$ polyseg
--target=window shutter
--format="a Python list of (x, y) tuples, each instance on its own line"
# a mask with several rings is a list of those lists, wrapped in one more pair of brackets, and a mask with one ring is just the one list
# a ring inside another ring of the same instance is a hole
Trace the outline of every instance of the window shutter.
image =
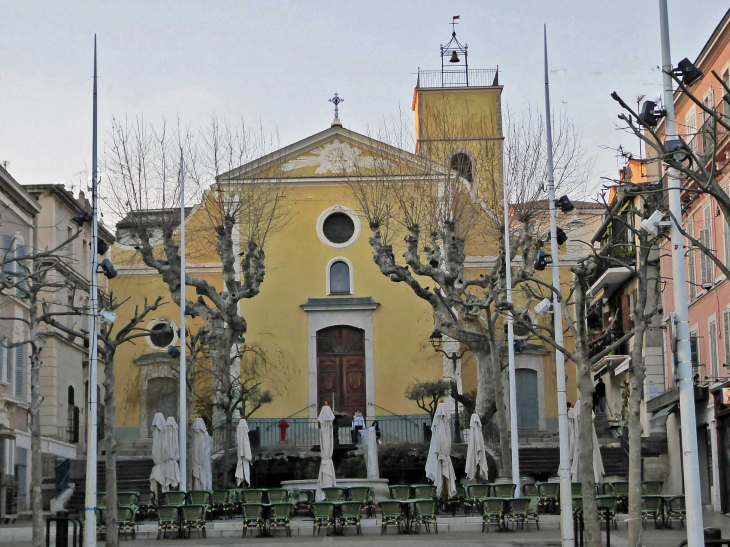
[[(12, 251), (13, 235), (3, 234), (2, 239), (2, 247), (0, 250), (0, 260), (10, 260), (14, 258), (14, 252)], [(15, 262), (5, 262), (3, 265), (3, 270), (6, 272), (11, 273), (15, 271)], [(6, 251), (11, 248), (10, 252)]]
[(730, 224), (727, 220), (723, 222), (724, 242), (724, 262), (726, 266), (730, 266)]
[(7, 382), (8, 380), (8, 368), (7, 364), (8, 356), (8, 349), (4, 346), (9, 342), (5, 339), (0, 336), (0, 381)]
[[(24, 258), (26, 255), (26, 245), (16, 245), (15, 253), (18, 259), (23, 259), (16, 263), (16, 271), (19, 276), (24, 276), (28, 274), (27, 267), (27, 262)], [(16, 294), (21, 297), (25, 295), (19, 286), (16, 290)], [(27, 288), (27, 282), (23, 281), (20, 286), (23, 288)]]
[(696, 277), (695, 254), (694, 249), (691, 244), (688, 247), (688, 271), (689, 297), (691, 300), (695, 298), (696, 294)]
[(730, 309), (723, 310), (723, 318), (724, 328), (723, 332), (724, 340), (724, 366), (730, 366)]
[(23, 392), (24, 382), (24, 346), (17, 346), (15, 353), (15, 386), (14, 393), (16, 398), (22, 399), (24, 391)]

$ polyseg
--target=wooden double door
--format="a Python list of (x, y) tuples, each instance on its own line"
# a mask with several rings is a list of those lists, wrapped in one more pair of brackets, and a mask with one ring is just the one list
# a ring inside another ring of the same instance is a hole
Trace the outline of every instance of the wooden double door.
[(365, 363), (364, 342), (364, 331), (353, 327), (345, 326), (337, 326), (321, 330), (317, 334), (317, 360), (318, 404), (320, 408), (326, 401), (338, 412), (346, 412), (351, 419), (358, 409), (363, 415), (367, 415), (366, 400)]

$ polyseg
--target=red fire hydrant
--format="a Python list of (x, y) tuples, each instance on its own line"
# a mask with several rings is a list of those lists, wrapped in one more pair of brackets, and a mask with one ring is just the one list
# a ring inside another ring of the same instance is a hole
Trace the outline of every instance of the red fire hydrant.
[(278, 426), (280, 430), (280, 441), (285, 443), (286, 439), (287, 429), (288, 427), (289, 429), (290, 425), (285, 419), (282, 419), (278, 424)]

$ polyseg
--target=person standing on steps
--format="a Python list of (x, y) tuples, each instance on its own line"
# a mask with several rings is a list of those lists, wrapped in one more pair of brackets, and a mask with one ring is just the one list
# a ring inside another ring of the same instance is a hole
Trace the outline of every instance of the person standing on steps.
[(353, 416), (351, 433), (352, 439), (352, 444), (359, 444), (359, 431), (365, 428), (365, 422), (364, 418), (358, 409)]
[(606, 386), (602, 378), (599, 378), (597, 383), (595, 387), (595, 395), (600, 412), (600, 414), (605, 414), (606, 410)]

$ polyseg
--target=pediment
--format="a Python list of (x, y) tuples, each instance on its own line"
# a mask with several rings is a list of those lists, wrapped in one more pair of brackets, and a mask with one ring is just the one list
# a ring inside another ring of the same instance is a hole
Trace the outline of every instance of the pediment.
[(343, 178), (355, 176), (432, 174), (443, 171), (443, 167), (424, 158), (372, 138), (362, 135), (339, 126), (334, 126), (329, 129), (267, 155), (220, 176), (218, 180), (233, 179), (244, 180), (250, 178)]

